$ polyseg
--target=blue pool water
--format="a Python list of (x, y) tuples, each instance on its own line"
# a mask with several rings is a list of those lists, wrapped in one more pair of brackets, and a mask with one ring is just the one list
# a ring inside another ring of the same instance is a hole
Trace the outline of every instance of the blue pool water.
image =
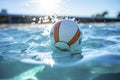
[(62, 52), (55, 49), (53, 47), (51, 44), (49, 32), (53, 24), (36, 25), (30, 24), (20, 24), (16, 25), (0, 25), (0, 27), (8, 27), (0, 29), (0, 80), (120, 80), (120, 28), (120, 24), (79, 24), (79, 26), (82, 32), (82, 42), (81, 44), (82, 48), (80, 54), (74, 54), (70, 52)]

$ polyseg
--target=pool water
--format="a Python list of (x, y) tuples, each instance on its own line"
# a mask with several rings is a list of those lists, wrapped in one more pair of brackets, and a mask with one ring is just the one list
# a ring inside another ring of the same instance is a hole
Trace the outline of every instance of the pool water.
[(50, 35), (49, 36), (50, 30), (53, 24), (45, 24), (41, 25), (37, 24), (23, 24), (9, 25), (3, 24), (5, 25), (0, 25), (0, 27), (6, 26), (8, 28), (1, 28), (0, 31), (0, 80), (120, 80), (120, 28), (120, 24), (116, 24), (112, 23), (110, 24), (79, 24), (79, 26), (82, 32), (82, 40), (81, 44), (82, 48), (80, 52), (74, 52), (78, 54), (76, 54), (69, 52), (63, 52), (55, 49), (51, 44)]

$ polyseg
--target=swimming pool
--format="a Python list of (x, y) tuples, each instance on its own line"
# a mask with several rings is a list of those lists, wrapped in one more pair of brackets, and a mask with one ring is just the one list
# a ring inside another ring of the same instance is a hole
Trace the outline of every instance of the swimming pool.
[[(116, 24), (112, 23), (110, 24), (79, 24), (81, 30), (83, 34), (82, 37), (82, 41), (81, 46), (82, 44), (82, 50), (81, 54), (73, 55), (68, 54), (71, 52), (61, 52), (54, 49), (51, 45), (50, 36), (49, 37), (50, 30), (53, 24), (45, 24), (41, 25), (37, 24), (23, 24), (9, 25), (3, 24), (5, 25), (0, 25), (0, 27), (8, 27), (0, 29), (0, 78), (1, 80), (5, 79), (12, 80), (120, 80), (120, 76), (119, 78), (120, 72), (120, 24)], [(81, 55), (82, 53), (83, 57), (82, 59)]]

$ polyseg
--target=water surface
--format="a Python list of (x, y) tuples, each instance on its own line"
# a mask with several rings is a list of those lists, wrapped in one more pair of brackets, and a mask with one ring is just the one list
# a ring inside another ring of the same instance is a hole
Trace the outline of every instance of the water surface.
[[(119, 78), (120, 72), (120, 24), (79, 24), (79, 26), (83, 34), (82, 37), (82, 41), (81, 45), (82, 47), (81, 51), (83, 51), (79, 54), (71, 56), (71, 52), (62, 52), (55, 49), (53, 47), (51, 44), (50, 37), (49, 33), (52, 26), (52, 24), (37, 25), (27, 24), (18, 24), (16, 25), (0, 25), (2, 27), (4, 26), (8, 28), (4, 28), (0, 29), (0, 78), (1, 80), (5, 79), (12, 80), (60, 80), (120, 80), (120, 76)], [(80, 56), (83, 55), (83, 58)]]

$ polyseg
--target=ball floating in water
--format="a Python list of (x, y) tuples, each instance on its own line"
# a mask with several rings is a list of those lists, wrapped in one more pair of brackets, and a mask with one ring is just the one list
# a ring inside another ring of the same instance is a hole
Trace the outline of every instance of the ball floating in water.
[(64, 51), (74, 50), (76, 48), (80, 46), (81, 41), (82, 37), (81, 38), (82, 34), (79, 28), (79, 27), (75, 22), (68, 20), (61, 20), (63, 21), (59, 21), (55, 23), (51, 30), (50, 35), (52, 42), (53, 45), (58, 49)]

